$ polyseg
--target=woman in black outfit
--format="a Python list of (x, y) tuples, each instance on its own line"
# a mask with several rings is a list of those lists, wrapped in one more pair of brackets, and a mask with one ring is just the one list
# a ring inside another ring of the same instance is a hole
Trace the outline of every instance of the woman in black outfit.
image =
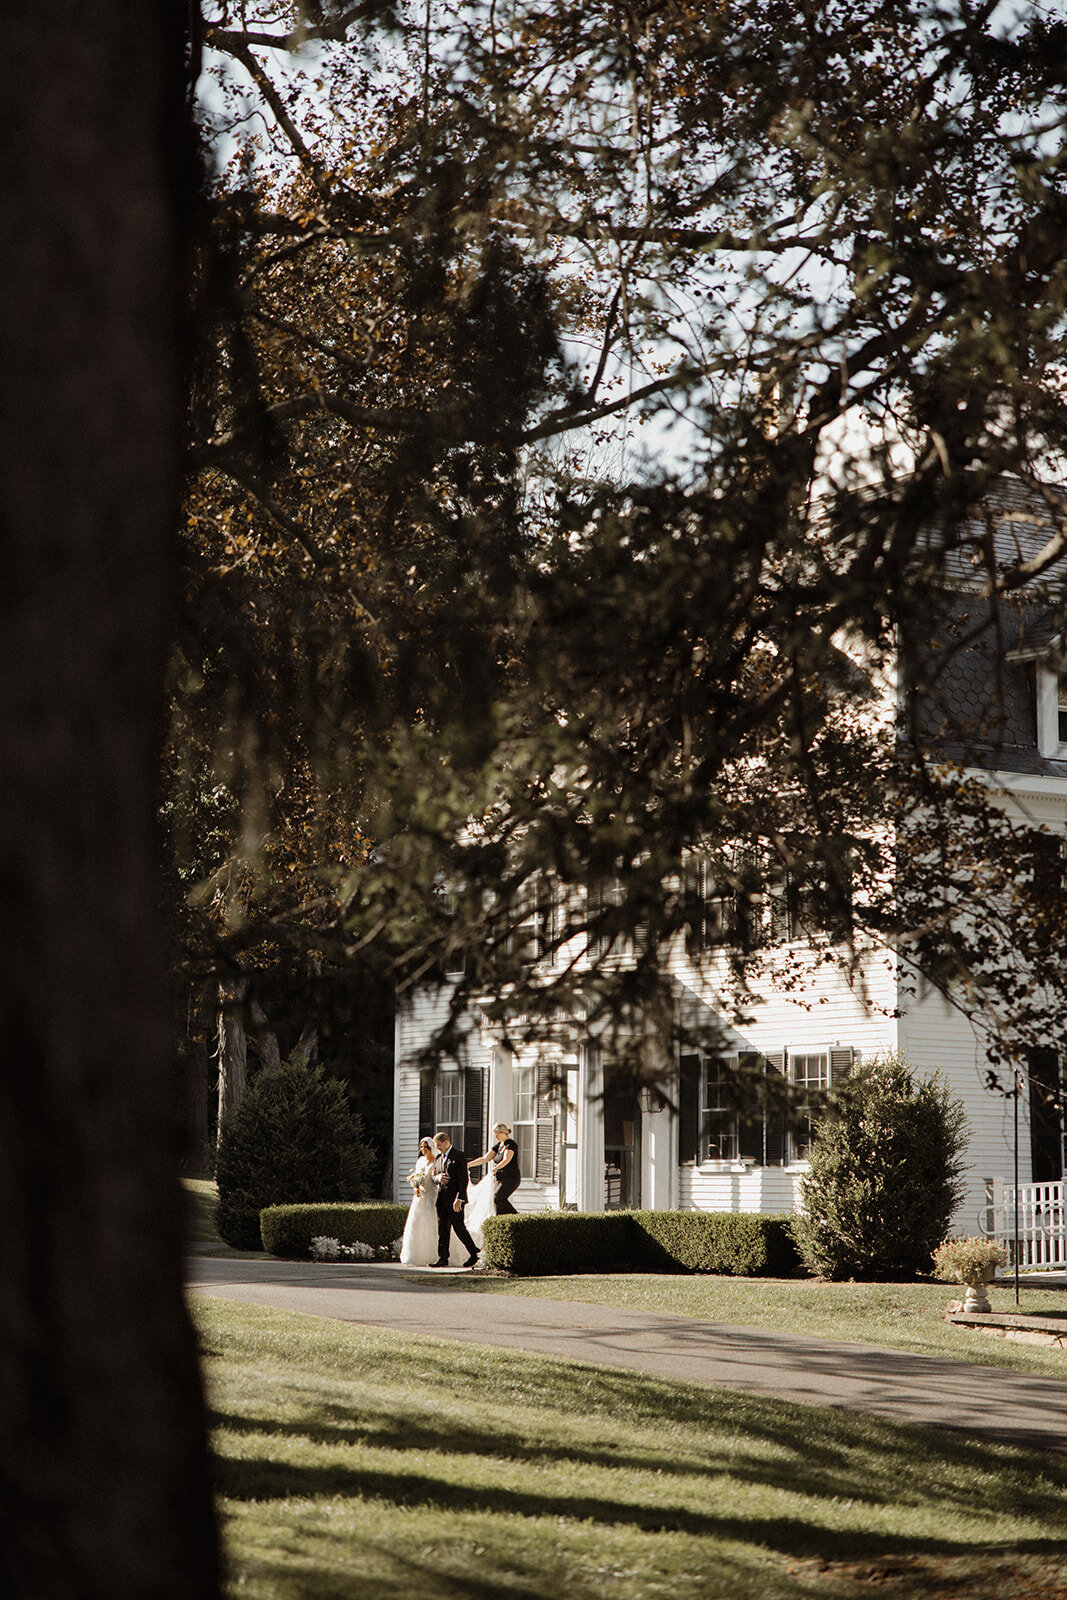
[(468, 1163), (469, 1168), (491, 1162), (489, 1169), (496, 1178), (494, 1193), (494, 1206), (496, 1215), (513, 1215), (517, 1214), (509, 1199), (521, 1182), (517, 1144), (511, 1136), (511, 1130), (506, 1124), (496, 1124), (493, 1130), (496, 1141), (484, 1155)]

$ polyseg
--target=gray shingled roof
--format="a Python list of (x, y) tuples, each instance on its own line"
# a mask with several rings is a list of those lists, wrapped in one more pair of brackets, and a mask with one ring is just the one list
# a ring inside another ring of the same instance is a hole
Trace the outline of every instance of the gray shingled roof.
[[(985, 582), (987, 575), (988, 548), (991, 540), (998, 572), (1002, 574), (1037, 557), (1055, 535), (1067, 526), (1067, 490), (1063, 491), (1063, 511), (1059, 517), (1040, 493), (1017, 479), (1005, 477), (996, 481), (987, 492), (982, 504), (960, 522), (954, 534), (954, 547), (945, 555), (945, 570), (949, 578), (970, 584)], [(1061, 584), (1067, 577), (1067, 553), (1066, 549), (1043, 575), (1043, 580)]]
[[(1067, 762), (1041, 757), (1037, 745), (1036, 663), (1056, 642), (1061, 630), (1059, 611), (1067, 578), (1067, 551), (1037, 581), (995, 601), (980, 593), (987, 583), (990, 545), (1000, 574), (1039, 555), (1059, 528), (1044, 499), (1016, 480), (1003, 479), (988, 494), (985, 503), (956, 530), (958, 545), (945, 556), (945, 574), (954, 593), (944, 628), (933, 647), (944, 652), (919, 720), (923, 738), (948, 759), (1013, 774), (1067, 778)], [(955, 649), (952, 645), (977, 631), (977, 637)]]

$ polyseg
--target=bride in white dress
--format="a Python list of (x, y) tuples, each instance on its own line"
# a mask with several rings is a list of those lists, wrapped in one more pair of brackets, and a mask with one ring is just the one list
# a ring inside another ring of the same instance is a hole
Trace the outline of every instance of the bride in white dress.
[[(411, 1266), (428, 1266), (438, 1258), (438, 1222), (436, 1208), (436, 1152), (429, 1138), (422, 1138), (419, 1145), (419, 1156), (407, 1180), (414, 1191), (403, 1233), (400, 1256), (400, 1263)], [(494, 1213), (492, 1174), (488, 1173), (479, 1183), (470, 1187), (464, 1217), (468, 1232), (480, 1251), (482, 1245), (482, 1227), (486, 1217)], [(450, 1243), (450, 1265), (460, 1265), (466, 1258), (466, 1249), (452, 1233)]]
[(414, 1168), (407, 1178), (414, 1192), (403, 1232), (400, 1260), (403, 1265), (427, 1266), (437, 1258), (438, 1227), (436, 1209), (436, 1185), (434, 1180), (435, 1152), (430, 1140), (424, 1137), (419, 1143), (419, 1154)]

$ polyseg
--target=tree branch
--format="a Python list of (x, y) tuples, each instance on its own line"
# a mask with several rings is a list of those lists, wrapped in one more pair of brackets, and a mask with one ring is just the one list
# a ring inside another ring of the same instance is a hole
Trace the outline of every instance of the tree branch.
[(681, 367), (675, 372), (648, 384), (618, 399), (584, 411), (567, 408), (553, 413), (539, 424), (519, 435), (520, 442), (529, 443), (566, 431), (586, 426), (622, 410), (647, 398), (700, 377), (698, 369), (691, 367)]
[(380, 0), (366, 0), (361, 4), (353, 6), (332, 22), (319, 25), (304, 25), (285, 34), (274, 34), (252, 30), (235, 31), (210, 24), (206, 31), (206, 40), (216, 48), (234, 53), (244, 44), (255, 44), (262, 47), (292, 53), (308, 42), (319, 41), (343, 42), (351, 25), (356, 22), (368, 21), (388, 8)]
[[(328, 188), (323, 167), (311, 153), (277, 90), (261, 63), (257, 61), (243, 34), (231, 35), (229, 53), (243, 65), (269, 106), (276, 121), (287, 137), (294, 152), (308, 171), (316, 188), (324, 198), (328, 196)], [(209, 43), (214, 41), (209, 31)]]

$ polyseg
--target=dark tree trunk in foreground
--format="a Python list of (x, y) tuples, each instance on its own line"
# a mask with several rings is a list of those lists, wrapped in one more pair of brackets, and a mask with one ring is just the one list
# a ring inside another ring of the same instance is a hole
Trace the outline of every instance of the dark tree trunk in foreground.
[(7, 223), (0, 265), (0, 772), (0, 1527), (0, 1594), (52, 1600), (214, 1595), (215, 1547), (195, 1346), (182, 1304), (182, 1243), (177, 1181), (178, 1133), (152, 818), (181, 414), (175, 190), (181, 36), (163, 4), (46, 1), (7, 13), (0, 63), (0, 176)]

